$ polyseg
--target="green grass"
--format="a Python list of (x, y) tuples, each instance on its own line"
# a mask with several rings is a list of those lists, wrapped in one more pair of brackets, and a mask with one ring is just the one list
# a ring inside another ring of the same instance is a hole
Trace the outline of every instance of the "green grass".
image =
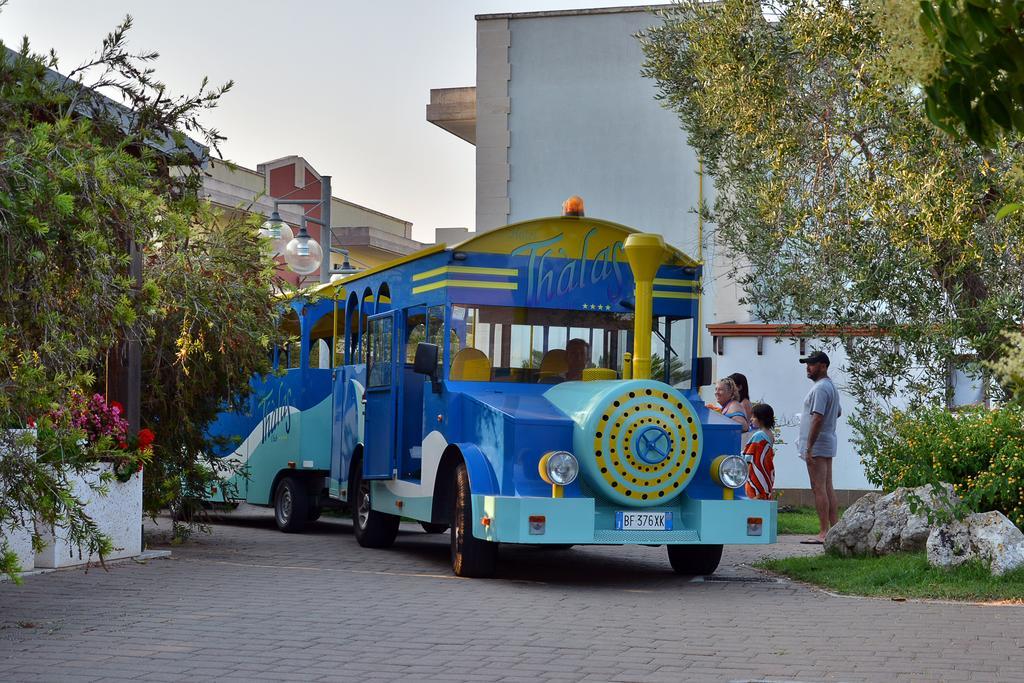
[(898, 598), (921, 598), (986, 601), (1024, 601), (1024, 568), (1000, 577), (993, 577), (980, 562), (948, 570), (929, 566), (924, 553), (862, 558), (845, 558), (829, 555), (764, 560), (756, 566), (842, 594), (876, 596)]
[[(795, 508), (788, 508), (778, 513), (778, 534), (817, 535), (819, 531), (818, 517), (813, 507), (797, 507)], [(839, 507), (838, 513), (841, 518), (845, 508)]]

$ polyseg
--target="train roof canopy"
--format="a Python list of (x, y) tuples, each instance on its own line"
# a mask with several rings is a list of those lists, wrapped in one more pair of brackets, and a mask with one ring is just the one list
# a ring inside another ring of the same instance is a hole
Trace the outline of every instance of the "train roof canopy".
[[(310, 287), (306, 291), (325, 294), (334, 292), (367, 277), (438, 253), (442, 251), (515, 255), (520, 254), (532, 245), (542, 245), (547, 241), (561, 238), (560, 247), (586, 258), (594, 258), (598, 247), (592, 246), (617, 241), (624, 243), (628, 236), (641, 231), (613, 222), (594, 218), (557, 216), (524, 221), (479, 233), (460, 243), (450, 246), (443, 244), (435, 245), (330, 283)], [(694, 268), (702, 264), (675, 247), (666, 244), (668, 255), (664, 265), (669, 265)], [(588, 241), (595, 230), (604, 234), (604, 239), (595, 239), (592, 243)]]

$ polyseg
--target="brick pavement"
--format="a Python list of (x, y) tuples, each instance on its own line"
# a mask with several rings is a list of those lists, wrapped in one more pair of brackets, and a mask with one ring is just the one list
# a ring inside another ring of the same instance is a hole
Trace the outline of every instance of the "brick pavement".
[(233, 517), (174, 552), (171, 559), (113, 565), (109, 570), (74, 570), (29, 577), (21, 587), (0, 583), (0, 681), (217, 680), (682, 681), (784, 680), (789, 681), (1024, 681), (1023, 607), (903, 602), (836, 597), (790, 582), (765, 581), (745, 564), (766, 553), (816, 552), (789, 539), (774, 548), (727, 548), (719, 576), (731, 580), (702, 582), (672, 575), (663, 548), (575, 548), (568, 551), (503, 547), (500, 576), (493, 580), (456, 579), (448, 570), (447, 536), (427, 536), (406, 525), (394, 550), (359, 549), (345, 520), (322, 520), (306, 535), (276, 533), (269, 513)]

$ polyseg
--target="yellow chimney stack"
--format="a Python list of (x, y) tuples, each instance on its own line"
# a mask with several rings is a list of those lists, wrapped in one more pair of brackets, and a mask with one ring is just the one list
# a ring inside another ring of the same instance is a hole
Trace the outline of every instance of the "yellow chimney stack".
[(634, 379), (649, 379), (651, 367), (651, 347), (653, 304), (653, 281), (659, 268), (664, 261), (667, 251), (665, 244), (661, 236), (656, 234), (634, 233), (627, 237), (624, 247), (635, 281), (634, 344), (632, 363), (632, 374)]

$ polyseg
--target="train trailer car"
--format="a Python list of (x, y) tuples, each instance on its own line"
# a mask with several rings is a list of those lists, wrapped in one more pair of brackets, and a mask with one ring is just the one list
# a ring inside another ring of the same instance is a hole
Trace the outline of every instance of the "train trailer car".
[(274, 506), (279, 528), (298, 532), (326, 506), (345, 504), (352, 510), (354, 532), (361, 546), (380, 548), (394, 543), (401, 517), (419, 520), (428, 533), (450, 530), (452, 571), (461, 576), (488, 576), (496, 570), (499, 544), (638, 544), (667, 546), (671, 567), (683, 574), (709, 574), (717, 568), (724, 544), (775, 543), (777, 503), (744, 496), (748, 466), (741, 454), (740, 425), (706, 408), (697, 391), (710, 380), (710, 359), (697, 357), (702, 265), (650, 234), (605, 221), (575, 215), (526, 221), (483, 233), (452, 247), (440, 245), (321, 287), (290, 300), (284, 320), (297, 331), (298, 348), (275, 350), (279, 372), (259, 380), (247, 414), (223, 414), (212, 431), (238, 443), (221, 454), (237, 474), (211, 498)]

